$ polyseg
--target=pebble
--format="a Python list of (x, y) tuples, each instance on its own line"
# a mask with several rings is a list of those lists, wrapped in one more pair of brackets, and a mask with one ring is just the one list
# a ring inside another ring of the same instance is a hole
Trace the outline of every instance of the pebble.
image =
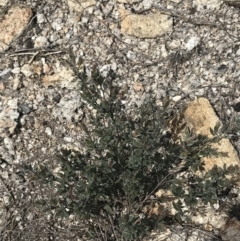
[(44, 14), (39, 14), (38, 12), (37, 17), (38, 24), (39, 22), (40, 24), (45, 22), (45, 19)]
[(115, 61), (113, 64), (112, 62), (111, 69), (114, 71), (118, 70), (117, 69), (117, 65)]
[(62, 139), (66, 142), (71, 143), (73, 141), (71, 137), (65, 137)]
[(34, 47), (36, 48), (40, 48), (46, 46), (48, 42), (47, 38), (43, 36), (38, 36), (35, 40)]
[(191, 37), (187, 42), (185, 45), (185, 48), (189, 51), (190, 51), (196, 47), (199, 43), (200, 42), (200, 38), (198, 37)]
[(19, 104), (18, 106), (18, 110), (20, 114), (26, 115), (30, 113), (31, 112), (31, 108), (26, 104)]
[(52, 135), (52, 131), (50, 127), (46, 127), (45, 132), (46, 134), (47, 132), (47, 135), (51, 136)]
[(2, 82), (0, 82), (0, 90), (1, 92), (5, 90), (5, 84)]
[(12, 69), (11, 68), (7, 68), (5, 69), (1, 72), (0, 73), (0, 80), (3, 79), (1, 80), (5, 79), (5, 81), (8, 77), (9, 79), (10, 74)]
[(27, 77), (29, 77), (33, 74), (29, 65), (27, 64), (23, 65), (21, 68), (21, 72)]
[(52, 23), (53, 30), (54, 28), (56, 31), (60, 31), (61, 30), (63, 26), (62, 27), (61, 18), (59, 21), (59, 19), (55, 21)]
[(176, 102), (180, 100), (181, 100), (182, 97), (179, 95), (177, 96), (175, 96), (171, 99), (175, 102)]
[(26, 122), (25, 118), (21, 117), (23, 118), (20, 118), (20, 122), (23, 127), (26, 123)]
[(13, 151), (13, 156), (15, 154), (14, 149), (14, 144), (12, 139), (8, 137), (5, 137), (4, 139), (4, 143), (6, 147), (10, 152), (12, 154)]
[(18, 90), (17, 89), (19, 85), (19, 78), (17, 77), (15, 77), (13, 81), (13, 85), (12, 89), (14, 90)]
[(17, 67), (13, 69), (10, 71), (14, 74), (19, 74), (21, 71), (20, 67)]
[(136, 54), (134, 52), (130, 51), (128, 51), (127, 54), (127, 58), (131, 60), (135, 59), (136, 58)]

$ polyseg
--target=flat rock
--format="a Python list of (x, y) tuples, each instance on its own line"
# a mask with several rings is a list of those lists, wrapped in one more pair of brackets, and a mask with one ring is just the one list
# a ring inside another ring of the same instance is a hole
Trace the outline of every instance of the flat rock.
[[(219, 119), (217, 116), (208, 100), (204, 98), (200, 98), (193, 101), (189, 104), (184, 112), (179, 116), (178, 120), (176, 119), (172, 122), (173, 126), (172, 133), (175, 133), (176, 135), (184, 137), (184, 127), (186, 126), (193, 130), (197, 134), (208, 136), (210, 138), (214, 136), (210, 133), (210, 128), (214, 129), (217, 123), (220, 123)], [(203, 158), (204, 163), (205, 163), (204, 167), (206, 171), (211, 170), (215, 164), (216, 166), (223, 167), (225, 163), (227, 167), (231, 165), (235, 165), (239, 166), (240, 162), (236, 151), (228, 139), (224, 138), (217, 143), (212, 144), (212, 147), (220, 151), (228, 154), (228, 157), (207, 157)]]
[(35, 41), (34, 46), (36, 48), (40, 48), (46, 46), (48, 42), (47, 38), (43, 36), (38, 36)]
[(45, 75), (42, 80), (43, 80), (43, 84), (45, 87), (58, 85), (62, 87), (67, 87), (68, 89), (72, 89), (77, 85), (77, 81), (74, 81), (74, 74), (72, 70), (61, 67), (63, 68), (59, 71), (56, 71), (54, 74), (50, 75)]
[(31, 8), (27, 7), (14, 7), (10, 9), (9, 9), (8, 13), (4, 16), (4, 18), (0, 23), (0, 30), (1, 28), (0, 37), (0, 51), (3, 51), (8, 48), (13, 39), (14, 39), (21, 34), (24, 29), (27, 25), (29, 21), (32, 16), (32, 12)]
[[(218, 122), (220, 122), (211, 105), (207, 99), (203, 98), (200, 98), (195, 101), (189, 104), (184, 114), (187, 125), (188, 126), (196, 131), (197, 134), (201, 134), (209, 137), (213, 137), (210, 131), (210, 128), (214, 128)], [(222, 167), (226, 163), (227, 166), (234, 165), (239, 165), (240, 163), (238, 156), (236, 151), (228, 139), (224, 138), (219, 142), (212, 145), (215, 148), (220, 151), (228, 153), (228, 157), (214, 157), (204, 158), (205, 166), (206, 171), (211, 169), (215, 165)]]
[(132, 14), (126, 11), (122, 10), (119, 11), (123, 18), (121, 22), (121, 31), (123, 34), (132, 36), (140, 38), (153, 38), (164, 35), (164, 34), (172, 29), (173, 22), (172, 17), (158, 13), (151, 13), (147, 15), (136, 14)]
[(80, 13), (81, 13), (85, 10), (84, 9), (89, 7), (92, 6), (96, 5), (96, 1), (94, 0), (67, 0), (67, 4), (68, 4), (70, 10), (72, 11), (76, 11)]

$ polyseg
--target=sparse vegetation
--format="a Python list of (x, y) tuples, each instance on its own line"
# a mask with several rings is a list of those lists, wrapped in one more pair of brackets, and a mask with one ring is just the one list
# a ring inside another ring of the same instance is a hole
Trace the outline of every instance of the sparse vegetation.
[[(85, 142), (82, 151), (64, 150), (59, 155), (59, 161), (62, 169), (57, 173), (46, 166), (35, 167), (29, 166), (37, 182), (41, 181), (42, 185), (56, 191), (53, 198), (41, 200), (37, 203), (45, 207), (45, 211), (55, 210), (55, 214), (67, 217), (72, 214), (77, 215), (85, 224), (85, 229), (82, 234), (82, 238), (98, 240), (140, 240), (153, 229), (161, 227), (165, 222), (164, 218), (160, 215), (149, 214), (148, 210), (163, 201), (154, 194), (160, 189), (171, 190), (176, 199), (172, 202), (177, 213), (172, 219), (181, 223), (184, 217), (183, 204), (194, 210), (200, 199), (204, 204), (214, 204), (219, 198), (221, 192), (232, 185), (225, 177), (228, 172), (227, 168), (221, 169), (216, 167), (201, 177), (195, 173), (204, 170), (204, 166), (200, 159), (204, 156), (215, 155), (225, 155), (211, 148), (210, 144), (219, 140), (217, 136), (211, 139), (200, 135), (196, 136), (191, 130), (186, 129), (186, 138), (178, 143), (174, 142), (169, 131), (169, 122), (174, 114), (174, 110), (167, 99), (162, 106), (156, 106), (154, 97), (149, 99), (139, 108), (131, 112), (127, 111), (117, 96), (117, 89), (113, 84), (114, 73), (110, 73), (106, 78), (102, 77), (97, 68), (93, 69), (91, 76), (87, 76), (85, 70), (80, 73), (74, 67), (75, 73), (81, 82), (81, 96), (89, 110), (88, 123), (80, 123), (86, 135)], [(222, 129), (218, 125), (212, 132), (216, 134)], [(177, 175), (184, 171), (186, 175)]]

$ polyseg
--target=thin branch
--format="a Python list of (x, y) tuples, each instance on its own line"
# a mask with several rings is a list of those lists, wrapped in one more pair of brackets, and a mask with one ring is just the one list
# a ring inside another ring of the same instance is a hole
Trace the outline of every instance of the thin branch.
[(167, 9), (163, 7), (158, 5), (159, 4), (152, 4), (152, 6), (150, 7), (158, 9), (160, 13), (161, 13), (175, 17), (179, 18), (185, 21), (186, 22), (190, 23), (197, 26), (208, 26), (217, 27), (219, 26), (215, 23), (207, 21), (203, 21), (195, 20), (191, 18), (189, 18), (185, 16), (179, 12), (175, 10), (173, 10)]

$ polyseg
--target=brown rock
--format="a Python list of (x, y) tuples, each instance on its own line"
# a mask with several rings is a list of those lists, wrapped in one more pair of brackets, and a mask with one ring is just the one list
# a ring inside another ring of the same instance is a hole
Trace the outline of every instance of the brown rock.
[(223, 229), (222, 230), (220, 234), (221, 234), (221, 236), (222, 240), (229, 241), (239, 241), (240, 239), (240, 221), (239, 221), (235, 218), (230, 218), (227, 222)]
[(1, 28), (0, 37), (0, 51), (2, 51), (8, 48), (13, 39), (19, 36), (27, 25), (29, 21), (32, 16), (32, 12), (31, 8), (27, 7), (12, 7), (8, 12), (0, 23), (0, 30)]
[(215, 126), (219, 121), (219, 120), (214, 111), (211, 105), (207, 99), (203, 98), (200, 98), (190, 103), (184, 113), (184, 117), (188, 126), (196, 132), (196, 134), (200, 134), (212, 137), (212, 135), (210, 131), (210, 128), (214, 128)]
[[(205, 135), (209, 137), (213, 137), (210, 131), (210, 128), (215, 128), (216, 124), (220, 122), (218, 118), (210, 104), (208, 100), (204, 98), (200, 98), (195, 100), (189, 104), (185, 110), (177, 117), (172, 121), (172, 133), (176, 136), (180, 136), (184, 137), (184, 129), (186, 126), (190, 128), (197, 134)], [(227, 167), (231, 165), (235, 165), (239, 166), (240, 162), (236, 151), (228, 139), (224, 138), (217, 143), (212, 144), (212, 147), (220, 151), (228, 154), (228, 157), (209, 157), (203, 158), (205, 165), (204, 167), (206, 171), (212, 169), (214, 165), (222, 167), (225, 163)]]
[(5, 90), (5, 86), (3, 82), (0, 82), (0, 92), (3, 92)]
[(133, 88), (135, 92), (138, 92), (143, 93), (144, 91), (144, 85), (143, 87), (142, 83), (138, 82), (136, 82), (133, 84)]
[(73, 87), (72, 81), (74, 80), (74, 74), (72, 70), (67, 69), (63, 67), (62, 66), (62, 70), (51, 75), (45, 75), (43, 78), (43, 84), (45, 87), (59, 85), (62, 87), (66, 87), (70, 88)]
[(135, 14), (128, 13), (128, 12), (122, 9), (119, 10), (119, 11), (123, 18), (122, 22), (121, 23), (121, 32), (124, 34), (134, 36), (140, 38), (153, 38), (164, 35), (167, 32), (172, 29), (173, 20), (170, 16), (161, 14), (162, 13), (151, 13), (147, 15)]

